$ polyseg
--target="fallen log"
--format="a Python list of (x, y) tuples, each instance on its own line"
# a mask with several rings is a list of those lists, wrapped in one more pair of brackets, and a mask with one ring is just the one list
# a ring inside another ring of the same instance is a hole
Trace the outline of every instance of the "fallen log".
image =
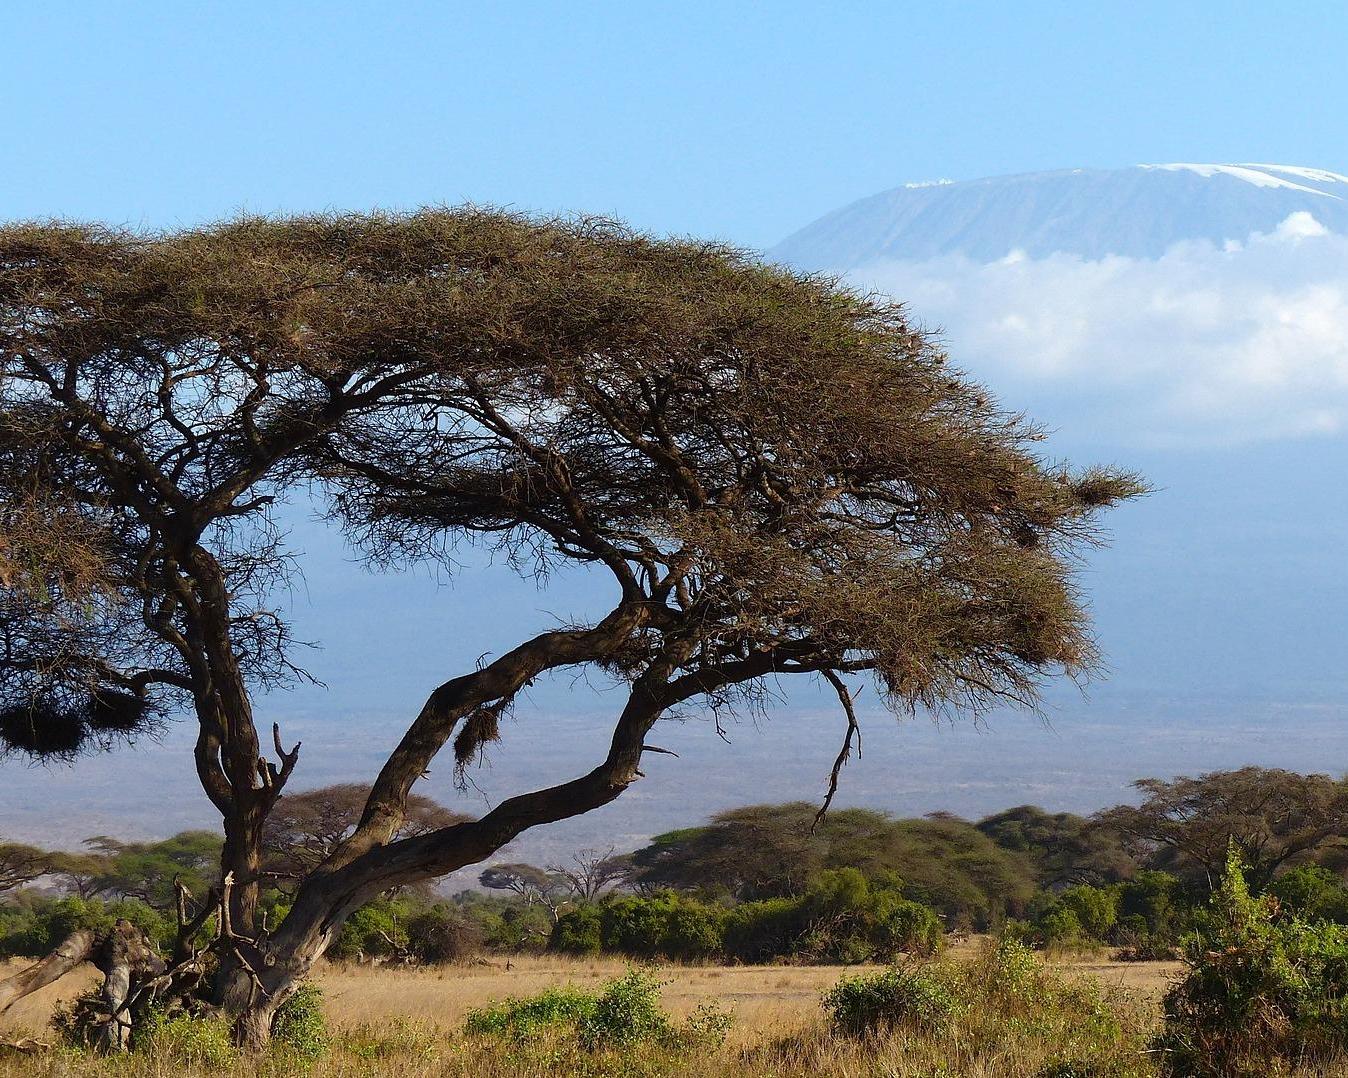
[(17, 1001), (54, 982), (89, 959), (93, 953), (97, 940), (93, 931), (80, 929), (72, 933), (56, 948), (43, 959), (0, 982), (0, 1014), (4, 1013)]

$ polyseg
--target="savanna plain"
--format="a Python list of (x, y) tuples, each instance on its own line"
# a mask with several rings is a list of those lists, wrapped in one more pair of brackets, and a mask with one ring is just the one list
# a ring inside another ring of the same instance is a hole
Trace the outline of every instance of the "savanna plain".
[[(534, 956), (500, 957), (429, 969), (397, 969), (333, 963), (323, 967), (316, 978), (329, 1031), (322, 1053), (307, 1058), (280, 1048), (260, 1058), (243, 1057), (211, 1043), (167, 1045), (164, 1051), (100, 1058), (72, 1050), (0, 1054), (2, 1078), (202, 1075), (275, 1076), (314, 1074), (341, 1076), (478, 1076), (587, 1074), (837, 1076), (983, 1076), (1153, 1073), (1145, 1040), (1159, 1024), (1160, 997), (1182, 969), (1178, 962), (1115, 961), (1104, 951), (1052, 953), (1038, 957), (1048, 978), (1098, 991), (1098, 998), (1120, 1022), (1102, 1070), (1073, 1069), (1068, 1057), (1076, 1031), (1026, 1017), (971, 1013), (939, 1031), (916, 1027), (858, 1039), (835, 1035), (820, 998), (841, 979), (877, 974), (882, 966), (762, 966), (668, 965), (656, 969), (662, 1004), (676, 1023), (710, 1005), (723, 1010), (734, 1020), (723, 1043), (679, 1051), (646, 1045), (640, 1050), (576, 1051), (565, 1035), (543, 1035), (529, 1044), (464, 1034), (469, 1012), (512, 997), (531, 997), (566, 984), (598, 991), (631, 968), (621, 960)], [(93, 986), (99, 978), (91, 968), (85, 975), (68, 977), (22, 1001), (0, 1023), (2, 1039), (51, 1041), (48, 1023), (55, 1009)], [(947, 961), (976, 973), (993, 941), (977, 936), (958, 939), (947, 951)], [(24, 962), (0, 966), (0, 974), (15, 972)]]

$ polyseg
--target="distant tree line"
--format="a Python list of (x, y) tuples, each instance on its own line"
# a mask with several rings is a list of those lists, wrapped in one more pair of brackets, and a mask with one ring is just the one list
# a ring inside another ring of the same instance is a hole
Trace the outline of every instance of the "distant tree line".
[[(701, 825), (663, 833), (633, 852), (589, 848), (548, 866), (506, 861), (480, 870), (480, 889), (445, 897), (422, 885), (391, 890), (363, 906), (346, 923), (330, 954), (338, 960), (415, 964), (456, 960), (482, 950), (509, 953), (540, 950), (686, 960), (859, 962), (938, 950), (946, 933), (999, 931), (1044, 946), (1111, 945), (1136, 958), (1169, 956), (1201, 917), (1230, 848), (1236, 848), (1252, 887), (1299, 917), (1348, 925), (1348, 782), (1326, 776), (1251, 767), (1171, 780), (1139, 780), (1140, 804), (1113, 807), (1089, 817), (1021, 805), (972, 822), (943, 813), (902, 819), (873, 809), (837, 809), (820, 818), (817, 807), (803, 802), (729, 809)], [(178, 893), (203, 894), (216, 882), (220, 838), (191, 830), (158, 842), (134, 843), (97, 835), (75, 853), (0, 843), (0, 955), (40, 955), (77, 927), (97, 929), (125, 917), (166, 949), (173, 943)], [(263, 919), (283, 917), (291, 897), (288, 881), (319, 860), (357, 824), (366, 793), (358, 786), (342, 785), (286, 796), (269, 822)], [(410, 835), (457, 818), (451, 811), (423, 797), (412, 802), (405, 827)]]

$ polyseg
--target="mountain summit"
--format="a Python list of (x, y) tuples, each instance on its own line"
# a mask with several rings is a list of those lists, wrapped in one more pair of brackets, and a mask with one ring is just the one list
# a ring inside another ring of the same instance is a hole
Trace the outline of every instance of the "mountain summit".
[(958, 253), (980, 261), (993, 261), (1017, 250), (1035, 258), (1061, 251), (1092, 259), (1114, 254), (1155, 258), (1176, 242), (1202, 239), (1218, 244), (1273, 230), (1292, 213), (1306, 212), (1331, 231), (1348, 233), (1348, 176), (1316, 168), (1265, 164), (1179, 164), (1141, 165), (1117, 169), (1073, 169), (970, 180), (908, 184), (856, 202), (823, 216), (786, 239), (768, 253), (775, 259), (809, 270), (848, 271), (883, 259), (924, 259)]

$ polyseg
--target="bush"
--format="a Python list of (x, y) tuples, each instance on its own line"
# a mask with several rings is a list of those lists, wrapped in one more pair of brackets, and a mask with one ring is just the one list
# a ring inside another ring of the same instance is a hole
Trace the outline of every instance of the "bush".
[(272, 1032), (274, 1043), (305, 1059), (315, 1059), (324, 1054), (329, 1044), (326, 1020), (322, 1007), (322, 992), (317, 986), (304, 982), (278, 1009), (273, 1019)]
[(578, 1024), (580, 1043), (588, 1050), (611, 1047), (626, 1047), (648, 1043), (664, 1044), (671, 1040), (673, 1029), (671, 1021), (662, 1006), (659, 995), (661, 983), (652, 970), (632, 968), (623, 976), (607, 982), (589, 1012)]
[(408, 942), (404, 927), (399, 922), (401, 913), (405, 924), (406, 909), (396, 899), (380, 898), (356, 910), (345, 922), (328, 955), (335, 960), (355, 960), (389, 956), (396, 949), (406, 947)]
[(648, 896), (611, 897), (599, 904), (578, 906), (561, 915), (552, 931), (549, 944), (554, 951), (580, 955), (614, 952), (636, 958), (694, 961), (720, 956), (744, 962), (765, 962), (780, 958), (849, 963), (892, 959), (902, 954), (929, 956), (939, 950), (944, 938), (941, 920), (932, 909), (905, 898), (897, 880), (870, 881), (854, 868), (823, 871), (803, 895), (744, 903), (728, 908), (671, 892)]
[(1327, 1059), (1348, 1047), (1348, 929), (1329, 923), (1314, 924), (1280, 916), (1275, 896), (1252, 897), (1245, 882), (1241, 861), (1233, 848), (1228, 856), (1226, 874), (1199, 929), (1184, 942), (1185, 977), (1164, 997), (1164, 1033), (1157, 1039), (1170, 1074), (1192, 1076), (1225, 1076), (1268, 1073), (1270, 1061)]
[(605, 950), (640, 958), (659, 958), (681, 960), (699, 960), (717, 953), (722, 949), (725, 916), (723, 910), (671, 892), (665, 892), (651, 897), (625, 897), (610, 899), (599, 907), (602, 946)]
[(561, 953), (575, 955), (596, 955), (602, 950), (602, 937), (601, 916), (598, 907), (587, 903), (564, 912), (553, 927), (549, 943), (550, 948)]
[(1040, 918), (1037, 929), (1037, 934), (1040, 941), (1046, 944), (1074, 944), (1082, 942), (1085, 937), (1084, 929), (1077, 915), (1073, 910), (1063, 907), (1056, 907), (1051, 909)]
[(441, 903), (412, 916), (407, 922), (405, 931), (410, 951), (419, 962), (427, 964), (441, 964), (463, 960), (477, 954), (483, 947), (483, 934), (480, 925), (464, 916), (461, 912), (448, 905)]
[(929, 1029), (942, 1028), (956, 1011), (958, 1003), (947, 982), (927, 968), (894, 968), (873, 974), (843, 979), (824, 995), (823, 1004), (834, 1032), (848, 1036), (867, 1036), (905, 1026)]
[(590, 1015), (597, 1002), (593, 993), (572, 985), (549, 987), (532, 997), (514, 997), (469, 1011), (465, 1020), (466, 1033), (518, 1040), (534, 1038), (544, 1030), (566, 1025), (577, 1026)]
[(929, 956), (938, 951), (944, 939), (941, 921), (933, 909), (905, 898), (895, 881), (871, 882), (855, 869), (823, 871), (803, 896), (742, 904), (729, 911), (725, 920), (723, 949), (726, 956), (747, 962), (765, 962), (781, 956), (828, 962), (857, 962), (893, 959), (902, 954)]
[(198, 1017), (181, 1012), (169, 1017), (152, 1012), (138, 1034), (136, 1047), (156, 1058), (173, 1064), (177, 1067), (196, 1067), (214, 1069), (230, 1068), (237, 1060), (239, 1054), (232, 1044), (230, 1022), (220, 1016)]
[(87, 929), (102, 933), (109, 931), (118, 919), (126, 919), (142, 931), (151, 942), (161, 948), (170, 946), (177, 931), (172, 919), (138, 900), (122, 900), (114, 902), (68, 896), (57, 899), (40, 898), (20, 906), (9, 906), (0, 911), (0, 957), (37, 957), (46, 955), (73, 931)]
[(723, 937), (723, 949), (727, 957), (747, 963), (762, 963), (794, 951), (799, 932), (800, 899), (774, 898), (742, 903), (728, 910)]
[(944, 932), (942, 922), (934, 910), (922, 904), (894, 896), (892, 900), (881, 905), (878, 912), (876, 929), (873, 938), (881, 955), (888, 957), (903, 953), (929, 957), (939, 952), (944, 943)]
[(1275, 897), (1285, 911), (1309, 920), (1325, 920), (1340, 923), (1348, 923), (1348, 891), (1339, 877), (1331, 870), (1319, 865), (1301, 865), (1291, 869), (1274, 879), (1267, 890)]
[(1088, 885), (1077, 885), (1062, 892), (1058, 899), (1060, 906), (1074, 914), (1084, 935), (1091, 940), (1106, 941), (1117, 922), (1119, 910), (1119, 896), (1113, 888), (1099, 888)]
[(500, 1038), (518, 1042), (535, 1039), (548, 1030), (572, 1030), (580, 1047), (587, 1051), (655, 1046), (678, 1051), (718, 1046), (723, 1042), (732, 1022), (730, 1015), (711, 1004), (701, 1006), (683, 1025), (676, 1024), (662, 1007), (659, 995), (661, 983), (652, 970), (633, 968), (623, 976), (606, 982), (598, 993), (573, 986), (552, 987), (532, 997), (513, 998), (468, 1012), (465, 1024), (466, 1033)]

